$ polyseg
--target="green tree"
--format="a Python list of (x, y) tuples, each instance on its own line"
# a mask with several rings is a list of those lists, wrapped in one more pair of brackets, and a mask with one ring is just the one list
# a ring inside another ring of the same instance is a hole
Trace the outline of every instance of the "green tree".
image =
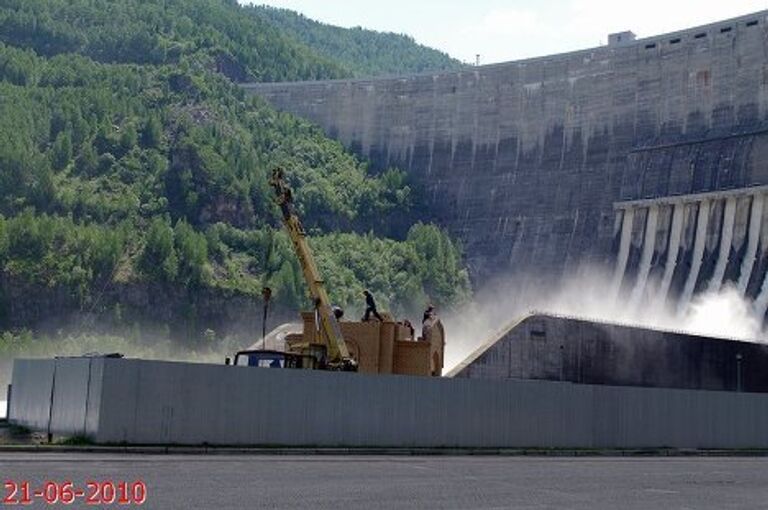
[(422, 259), (422, 278), (424, 287), (428, 295), (437, 303), (441, 305), (464, 301), (469, 297), (470, 289), (468, 273), (462, 268), (460, 251), (453, 243), (448, 235), (436, 226), (417, 223), (411, 227), (408, 233), (407, 241), (416, 251)]
[(82, 147), (75, 164), (77, 171), (84, 176), (93, 176), (98, 173), (99, 163), (98, 156), (92, 144), (86, 142)]
[(144, 148), (159, 148), (162, 142), (163, 128), (159, 119), (153, 115), (149, 115), (146, 120), (142, 129), (141, 136), (141, 141)]
[(63, 170), (68, 165), (72, 158), (72, 139), (70, 130), (62, 130), (56, 137), (52, 150), (52, 164), (54, 169), (58, 171)]
[(121, 154), (125, 154), (138, 145), (138, 134), (134, 125), (131, 123), (126, 126), (123, 129), (120, 136), (120, 142)]
[(174, 228), (175, 247), (178, 254), (179, 267), (178, 274), (178, 281), (185, 285), (190, 285), (195, 287), (200, 286), (207, 282), (209, 277), (208, 260), (208, 246), (205, 234), (195, 232), (193, 228), (184, 220), (179, 220)]
[(5, 218), (0, 214), (0, 268), (1, 270), (8, 254), (9, 242), (7, 230), (7, 222)]
[(53, 202), (55, 193), (55, 188), (53, 178), (53, 173), (50, 166), (49, 160), (41, 155), (35, 159), (32, 173), (33, 177), (27, 193), (29, 203), (34, 206), (39, 210), (48, 210)]
[(139, 268), (142, 273), (151, 278), (166, 282), (173, 282), (178, 277), (179, 263), (174, 244), (174, 231), (167, 220), (158, 217), (151, 222), (147, 233), (144, 247), (139, 260)]

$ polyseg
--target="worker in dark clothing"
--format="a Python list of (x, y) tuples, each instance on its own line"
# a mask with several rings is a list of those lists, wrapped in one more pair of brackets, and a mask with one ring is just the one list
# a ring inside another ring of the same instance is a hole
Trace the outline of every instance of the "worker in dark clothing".
[(372, 294), (368, 290), (364, 290), (363, 294), (365, 295), (366, 303), (366, 307), (365, 314), (362, 321), (368, 321), (371, 314), (375, 317), (380, 321), (383, 322), (383, 319), (377, 310), (375, 301)]
[(283, 169), (279, 167), (273, 169), (272, 178), (270, 179), (270, 183), (273, 187), (277, 196), (279, 205), (283, 215), (284, 219), (288, 220), (293, 213), (293, 198), (292, 191), (285, 181), (285, 175)]
[(423, 315), (422, 326), (422, 340), (429, 340), (429, 333), (437, 318), (435, 309), (434, 305), (429, 304)]
[(410, 320), (405, 319), (403, 323), (403, 326), (407, 328), (409, 332), (409, 339), (411, 340), (415, 340), (415, 329), (410, 321)]
[(433, 319), (436, 315), (435, 308), (434, 306), (430, 304), (425, 311), (423, 315), (423, 317), (422, 324), (423, 324), (429, 320)]

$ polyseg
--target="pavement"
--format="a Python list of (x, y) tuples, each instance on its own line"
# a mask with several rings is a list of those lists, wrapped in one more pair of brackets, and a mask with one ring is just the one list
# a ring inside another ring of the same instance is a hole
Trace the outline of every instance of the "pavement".
[[(558, 457), (452, 456), (215, 455), (64, 453), (32, 452), (0, 452), (0, 480), (29, 481), (33, 490), (47, 481), (73, 481), (76, 487), (85, 487), (86, 480), (144, 482), (148, 490), (144, 508), (170, 509), (211, 508), (219, 510), (249, 508), (326, 509), (355, 508), (537, 509), (613, 510), (656, 509), (708, 509), (719, 510), (768, 508), (768, 457)], [(56, 508), (39, 499), (27, 508)], [(86, 508), (81, 499), (69, 508)]]

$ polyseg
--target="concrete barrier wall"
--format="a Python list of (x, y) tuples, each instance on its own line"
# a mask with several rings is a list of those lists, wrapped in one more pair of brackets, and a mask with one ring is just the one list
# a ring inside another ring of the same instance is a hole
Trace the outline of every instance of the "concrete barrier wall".
[(8, 418), (12, 423), (35, 430), (73, 436), (92, 436), (98, 432), (99, 420), (103, 359), (93, 358), (68, 358), (49, 360), (14, 360), (11, 400), (8, 404)]
[(535, 379), (589, 384), (768, 393), (768, 345), (668, 331), (536, 313), (525, 317), (490, 340), (446, 375), (455, 377), (481, 379)]
[(47, 430), (50, 418), (52, 383), (55, 360), (15, 360), (13, 365), (12, 388), (7, 410), (7, 417), (12, 423), (36, 430)]
[[(262, 369), (195, 364), (106, 359), (92, 362), (90, 397), (83, 399), (79, 365), (58, 365), (54, 402), (73, 401), (70, 413), (53, 413), (51, 427), (54, 432), (69, 433), (75, 424), (86, 423), (87, 435), (99, 443), (354, 446), (553, 447), (589, 448), (593, 447), (768, 448), (768, 394), (755, 394), (581, 385), (548, 381), (448, 379)], [(45, 396), (45, 379), (51, 371), (51, 361), (16, 361), (11, 422), (28, 425), (46, 425), (34, 399)], [(101, 383), (92, 382), (97, 372)]]

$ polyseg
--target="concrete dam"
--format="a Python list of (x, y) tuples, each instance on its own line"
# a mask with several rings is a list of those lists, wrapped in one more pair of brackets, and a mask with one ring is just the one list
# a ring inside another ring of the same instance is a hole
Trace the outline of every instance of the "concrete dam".
[[(683, 312), (696, 294), (731, 285), (764, 316), (768, 301), (768, 17), (766, 12), (638, 41), (630, 33), (612, 34), (606, 47), (452, 72), (365, 80), (245, 85), (280, 109), (308, 118), (380, 170), (395, 165), (407, 171), (420, 199), (415, 214), (444, 226), (462, 241), (475, 283), (491, 282), (499, 276), (527, 275), (541, 287), (592, 266), (608, 269), (604, 301), (622, 308), (652, 310), (662, 301)], [(537, 311), (502, 328), (443, 377), (344, 372), (126, 359), (114, 356), (15, 360), (8, 409), (10, 423), (54, 435), (85, 438), (100, 444), (251, 446), (485, 448), (768, 448), (768, 345), (622, 323), (608, 312), (612, 322)], [(481, 335), (468, 311), (460, 317)], [(505, 306), (515, 297), (507, 294), (497, 299)], [(352, 346), (357, 333), (343, 334)], [(577, 299), (589, 301), (581, 287)]]
[(739, 18), (644, 39), (612, 38), (608, 45), (592, 49), (451, 72), (371, 79), (244, 85), (246, 91), (263, 97), (277, 108), (310, 119), (357, 154), (370, 160), (374, 171), (396, 166), (406, 170), (424, 202), (416, 206), (423, 218), (441, 224), (461, 240), (474, 281), (482, 283), (498, 275), (534, 275), (540, 281), (555, 281), (585, 265), (601, 265), (614, 271), (613, 288), (625, 290), (633, 301), (664, 298), (683, 308), (695, 293), (732, 283), (764, 312), (768, 303), (768, 233), (765, 202), (768, 180), (768, 10)]

